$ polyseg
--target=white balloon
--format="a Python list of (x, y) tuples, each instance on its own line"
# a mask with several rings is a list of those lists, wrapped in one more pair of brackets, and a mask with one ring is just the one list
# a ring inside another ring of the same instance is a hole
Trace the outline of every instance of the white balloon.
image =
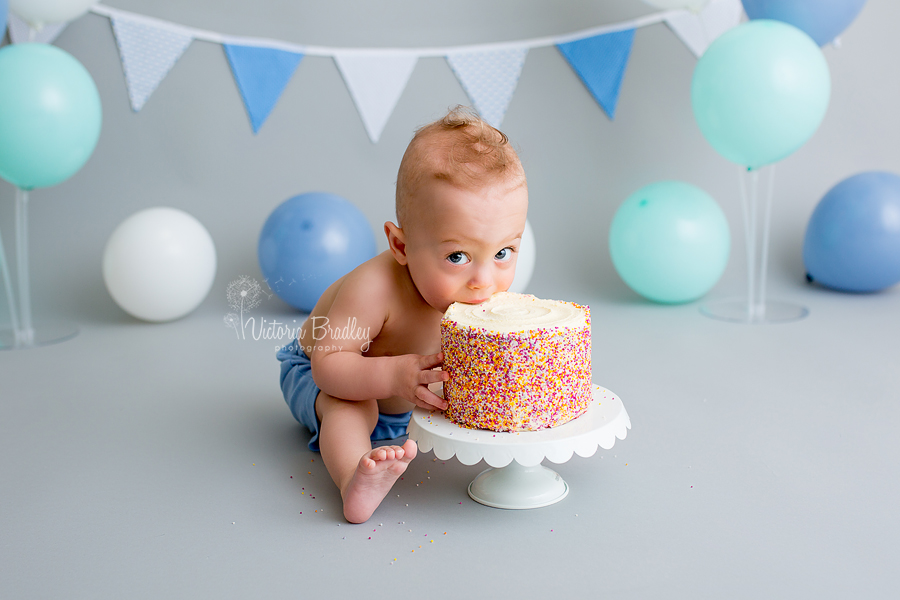
[(707, 4), (708, 4), (709, 0), (643, 0), (645, 3), (660, 9), (666, 10), (679, 9), (687, 9), (697, 12)]
[(514, 279), (508, 291), (519, 293), (523, 293), (531, 279), (534, 269), (536, 258), (536, 246), (534, 234), (530, 224), (526, 219), (525, 227), (520, 244), (516, 267), (516, 271)]
[(98, 0), (9, 0), (9, 10), (24, 20), (35, 29), (40, 29), (46, 24), (63, 23), (74, 19), (86, 13), (89, 8), (98, 3)]
[(154, 322), (163, 322), (180, 318), (194, 310), (207, 296), (214, 280), (216, 269), (216, 252), (212, 238), (201, 223), (186, 212), (174, 208), (159, 207), (143, 210), (129, 217), (116, 228), (110, 237), (104, 250), (102, 270), (105, 284), (114, 301), (126, 312), (139, 319)]

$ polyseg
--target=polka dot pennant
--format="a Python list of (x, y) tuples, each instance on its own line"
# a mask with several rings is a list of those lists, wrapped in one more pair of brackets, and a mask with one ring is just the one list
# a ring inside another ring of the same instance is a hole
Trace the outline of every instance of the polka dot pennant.
[(448, 54), (446, 59), (455, 74), (480, 115), (492, 126), (499, 128), (516, 87), (529, 49), (523, 47), (517, 48), (478, 52), (456, 52)]

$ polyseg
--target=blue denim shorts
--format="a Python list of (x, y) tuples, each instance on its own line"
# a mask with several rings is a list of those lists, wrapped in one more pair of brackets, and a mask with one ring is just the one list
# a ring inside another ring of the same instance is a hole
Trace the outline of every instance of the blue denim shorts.
[[(315, 409), (315, 401), (320, 390), (315, 383), (312, 376), (310, 360), (295, 339), (292, 344), (282, 347), (275, 355), (281, 363), (280, 384), (286, 402), (296, 420), (305, 426), (313, 435), (308, 445), (310, 450), (318, 452), (319, 423)], [(379, 414), (378, 422), (370, 437), (372, 441), (394, 439), (405, 435), (412, 412), (400, 414)]]

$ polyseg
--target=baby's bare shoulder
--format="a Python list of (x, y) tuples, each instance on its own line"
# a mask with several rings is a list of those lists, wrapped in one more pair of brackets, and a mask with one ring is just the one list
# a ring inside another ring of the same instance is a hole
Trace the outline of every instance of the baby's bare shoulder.
[(390, 253), (383, 253), (350, 273), (343, 283), (338, 298), (329, 314), (334, 323), (344, 323), (355, 318), (357, 326), (367, 328), (372, 343), (364, 352), (370, 356), (382, 356), (406, 354), (433, 354), (439, 350), (439, 313), (425, 303), (414, 284), (405, 266), (399, 264)]
[(399, 266), (389, 252), (385, 252), (362, 264), (345, 276), (338, 291), (335, 303), (345, 308), (353, 306), (374, 309), (388, 310), (391, 306), (395, 305), (400, 297), (401, 293), (395, 266)]

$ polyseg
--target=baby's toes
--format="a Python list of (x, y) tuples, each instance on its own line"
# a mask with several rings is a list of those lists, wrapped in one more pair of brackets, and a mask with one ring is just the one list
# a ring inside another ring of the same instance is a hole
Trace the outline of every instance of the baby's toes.
[(411, 440), (407, 440), (404, 444), (400, 449), (402, 453), (401, 457), (403, 457), (408, 462), (415, 458), (418, 449), (416, 443)]

